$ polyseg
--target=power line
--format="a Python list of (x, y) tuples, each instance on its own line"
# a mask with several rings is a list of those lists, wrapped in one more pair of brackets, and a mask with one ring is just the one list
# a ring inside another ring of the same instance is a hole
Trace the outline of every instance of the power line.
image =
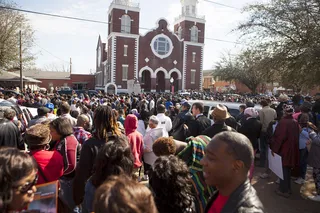
[(65, 63), (70, 64), (70, 62), (66, 61), (65, 60), (58, 57), (53, 54), (39, 45), (35, 42), (33, 41), (32, 41), (34, 44), (38, 46), (38, 47), (46, 52), (52, 56), (64, 62)]
[(53, 17), (69, 19), (80, 21), (91, 22), (93, 23), (108, 24), (108, 22), (94, 20), (81, 18), (76, 17), (66, 16), (54, 14), (41, 12), (35, 11), (27, 10), (16, 8), (1, 6), (0, 7), (1, 9), (5, 9), (18, 11), (27, 13), (31, 13), (39, 15), (49, 16)]
[(222, 3), (216, 2), (209, 0), (202, 0), (206, 2), (207, 2), (221, 6), (222, 6), (234, 9), (240, 10), (241, 9), (230, 5), (227, 5)]
[(241, 44), (242, 43), (232, 41), (224, 40), (220, 39), (212, 38), (205, 37), (206, 40), (210, 40), (222, 42), (229, 43), (237, 44)]
[[(108, 25), (109, 23), (107, 22), (95, 20), (90, 19), (86, 19), (77, 17), (66, 16), (54, 14), (41, 12), (28, 10), (21, 9), (15, 8), (10, 7), (0, 6), (0, 9), (4, 9), (13, 10), (21, 12), (30, 13), (40, 15), (49, 16), (59, 18), (69, 19), (74, 20), (88, 22)], [(221, 42), (229, 43), (240, 44), (237, 42), (220, 39), (204, 37), (199, 37), (204, 39), (211, 40)], [(152, 29), (143, 27), (139, 27), (139, 29), (143, 30), (147, 30), (150, 31), (154, 29)], [(216, 2), (209, 1), (209, 2), (214, 3)], [(208, 0), (204, 0), (206, 1)], [(217, 4), (219, 4), (218, 2)], [(132, 27), (134, 27), (133, 25)], [(55, 55), (54, 57), (56, 57)]]

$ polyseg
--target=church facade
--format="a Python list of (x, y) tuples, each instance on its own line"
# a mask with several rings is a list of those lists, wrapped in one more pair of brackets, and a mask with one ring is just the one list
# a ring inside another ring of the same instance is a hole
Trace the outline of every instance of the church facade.
[(96, 68), (96, 89), (104, 89), (109, 92), (127, 92), (127, 81), (134, 79), (140, 83), (141, 87), (144, 92), (169, 92), (173, 87), (175, 91), (198, 90), (202, 90), (203, 72), (203, 59), (205, 27), (205, 18), (197, 16), (197, 8), (198, 0), (181, 0), (182, 9), (180, 16), (175, 19), (174, 32), (168, 30), (168, 22), (164, 19), (159, 19), (156, 23), (155, 28), (144, 35), (139, 35), (140, 21), (140, 5), (129, 0), (113, 0), (109, 8), (109, 13), (108, 18), (109, 24), (107, 41), (104, 43), (99, 36), (97, 47)]

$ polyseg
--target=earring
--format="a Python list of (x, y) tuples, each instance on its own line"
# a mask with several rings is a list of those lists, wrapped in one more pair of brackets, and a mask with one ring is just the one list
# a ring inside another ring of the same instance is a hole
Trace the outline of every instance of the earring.
[(50, 148), (50, 145), (48, 144), (45, 145), (45, 149), (47, 152)]

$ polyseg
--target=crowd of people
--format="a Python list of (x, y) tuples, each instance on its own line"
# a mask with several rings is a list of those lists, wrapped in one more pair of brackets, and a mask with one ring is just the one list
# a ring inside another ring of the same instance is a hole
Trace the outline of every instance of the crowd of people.
[[(320, 136), (318, 132), (320, 108), (320, 94), (316, 96), (314, 101), (309, 97), (303, 98), (298, 95), (290, 99), (284, 94), (277, 98), (278, 105), (273, 104), (275, 100), (267, 97), (259, 97), (240, 106), (240, 114), (236, 117), (232, 117), (222, 102), (215, 107), (211, 114), (213, 121), (203, 114), (204, 107), (201, 101), (190, 104), (189, 100), (198, 96), (184, 97), (161, 94), (123, 95), (113, 95), (101, 94), (92, 98), (85, 94), (79, 97), (75, 94), (69, 96), (49, 95), (29, 92), (23, 95), (0, 96), (14, 104), (37, 108), (37, 114), (28, 123), (12, 108), (5, 109), (0, 124), (0, 212), (22, 212), (33, 200), (37, 185), (59, 180), (59, 193), (58, 212), (92, 212), (173, 213), (197, 212), (202, 213), (265, 212), (264, 207), (251, 183), (254, 171), (256, 154), (260, 153), (259, 166), (265, 168), (265, 173), (259, 175), (262, 179), (270, 177), (268, 165), (268, 150), (281, 156), (284, 178), (279, 180), (279, 188), (275, 191), (277, 195), (288, 198), (292, 195), (291, 184), (292, 171), (298, 167), (300, 176), (294, 183), (303, 184), (306, 177), (307, 166), (312, 166), (317, 194), (309, 198), (314, 201), (320, 201)], [(254, 104), (260, 104), (262, 108), (259, 112), (254, 108)]]

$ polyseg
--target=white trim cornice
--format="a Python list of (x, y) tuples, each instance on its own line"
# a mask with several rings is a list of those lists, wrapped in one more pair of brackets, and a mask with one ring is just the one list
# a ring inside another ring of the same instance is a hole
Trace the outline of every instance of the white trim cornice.
[(204, 19), (202, 19), (194, 17), (189, 17), (183, 16), (175, 20), (174, 25), (178, 24), (184, 21), (189, 21), (199, 23), (205, 24), (206, 22), (206, 20)]
[(192, 46), (196, 46), (203, 47), (206, 45), (203, 43), (194, 42), (188, 41), (184, 41), (184, 44)]
[(116, 37), (132, 38), (135, 38), (136, 39), (140, 37), (140, 35), (135, 34), (123, 33), (115, 32), (111, 32), (108, 37), (108, 39), (111, 37), (115, 36)]
[(124, 5), (122, 5), (111, 3), (110, 7), (109, 8), (108, 14), (110, 14), (113, 9), (118, 9), (126, 11), (140, 12), (140, 8), (138, 7), (132, 7)]

